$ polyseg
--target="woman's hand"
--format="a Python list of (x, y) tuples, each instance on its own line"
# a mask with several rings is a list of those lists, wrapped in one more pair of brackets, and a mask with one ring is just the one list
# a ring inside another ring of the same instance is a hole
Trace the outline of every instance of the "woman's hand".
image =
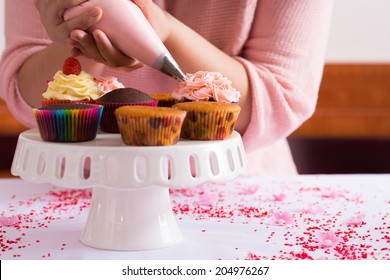
[[(72, 55), (77, 56), (82, 55), (111, 67), (120, 68), (126, 71), (131, 71), (139, 68), (143, 66), (139, 61), (124, 54), (113, 44), (103, 31), (99, 30), (94, 30), (92, 34), (90, 34), (80, 29), (78, 29), (71, 32), (70, 37), (66, 43), (72, 47)], [(152, 0), (134, 0), (133, 2), (139, 7), (161, 40), (164, 41), (169, 36), (170, 30), (170, 22), (167, 13), (156, 5)]]
[(72, 31), (70, 37), (67, 41), (67, 44), (72, 47), (72, 56), (79, 56), (81, 55), (114, 68), (119, 68), (126, 71), (132, 71), (139, 68), (143, 66), (139, 61), (124, 54), (114, 45), (111, 42), (104, 32), (97, 29), (92, 32), (92, 35), (91, 35), (81, 30), (76, 30)]
[(76, 6), (86, 1), (87, 0), (34, 0), (34, 4), (40, 15), (41, 21), (47, 32), (51, 40), (55, 42), (65, 43), (66, 39), (69, 38), (71, 32), (76, 29), (84, 30), (88, 28), (97, 22), (98, 22), (101, 17), (102, 13), (101, 8), (95, 7), (84, 13), (71, 19), (64, 21), (63, 16), (65, 10), (72, 7)]
[(162, 9), (151, 0), (132, 0), (141, 10), (150, 24), (153, 28), (163, 43), (167, 39), (171, 31), (171, 24), (170, 17), (168, 13)]

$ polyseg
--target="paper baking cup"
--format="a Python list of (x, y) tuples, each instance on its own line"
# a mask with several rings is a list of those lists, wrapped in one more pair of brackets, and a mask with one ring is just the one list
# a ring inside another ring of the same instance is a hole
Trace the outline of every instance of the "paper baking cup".
[(131, 103), (125, 102), (102, 102), (96, 101), (96, 104), (102, 105), (104, 106), (104, 110), (100, 124), (100, 129), (105, 132), (112, 133), (119, 133), (119, 130), (117, 122), (115, 116), (115, 110), (120, 107), (125, 106), (157, 106), (158, 102), (156, 99), (155, 101), (143, 102), (135, 102)]
[(196, 111), (188, 110), (187, 115), (183, 124), (181, 135), (182, 138), (193, 140), (222, 140), (227, 139), (231, 135), (234, 130), (235, 124), (240, 110), (234, 110), (210, 112)]
[(41, 105), (44, 106), (54, 105), (59, 104), (95, 104), (95, 101), (93, 100), (53, 100), (45, 99), (41, 101)]
[(138, 146), (167, 146), (176, 144), (180, 137), (182, 125), (183, 124), (186, 113), (185, 111), (179, 111), (182, 113), (169, 116), (165, 115), (145, 116), (131, 116), (127, 114), (120, 114), (116, 113), (116, 117), (123, 142), (127, 145)]
[(76, 104), (59, 104), (55, 105), (51, 105), (33, 109), (34, 114), (37, 122), (40, 134), (43, 140), (54, 142), (77, 142), (93, 140), (96, 136), (98, 127), (102, 114), (103, 106), (98, 105)]
[(171, 94), (149, 94), (151, 95), (149, 96), (158, 101), (158, 107), (172, 107), (177, 101), (177, 100), (173, 98)]

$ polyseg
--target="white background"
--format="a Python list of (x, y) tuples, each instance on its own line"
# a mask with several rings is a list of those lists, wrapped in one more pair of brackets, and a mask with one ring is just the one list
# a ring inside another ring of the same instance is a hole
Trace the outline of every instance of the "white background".
[[(389, 14), (390, 8), (390, 0), (335, 0), (334, 12), (327, 53), (327, 62), (390, 62), (390, 18)], [(4, 1), (13, 1), (11, 0), (0, 0), (0, 52), (2, 52), (5, 44), (4, 37)], [(312, 0), (315, 1), (329, 1), (327, 0)]]

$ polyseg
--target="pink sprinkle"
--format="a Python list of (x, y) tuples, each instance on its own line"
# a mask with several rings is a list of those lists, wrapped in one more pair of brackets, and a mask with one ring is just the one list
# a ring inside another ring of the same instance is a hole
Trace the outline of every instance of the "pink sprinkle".
[(200, 196), (199, 205), (202, 206), (207, 206), (215, 204), (215, 203), (217, 200), (217, 195), (216, 193), (212, 193), (208, 194), (204, 193)]
[(241, 195), (250, 195), (254, 194), (258, 191), (260, 187), (257, 185), (251, 185), (247, 187), (242, 189), (238, 194)]
[(304, 207), (304, 212), (308, 214), (315, 214), (313, 215), (317, 214), (325, 212), (323, 211), (325, 210), (318, 205), (308, 204), (307, 204), (305, 208)]
[(338, 192), (331, 190), (325, 190), (323, 191), (321, 196), (325, 198), (327, 198), (334, 199), (334, 198), (342, 196), (343, 195), (339, 192)]
[(283, 213), (275, 213), (272, 218), (273, 220), (273, 224), (278, 226), (282, 226), (290, 224), (292, 224), (294, 220), (293, 219), (293, 218), (290, 213), (285, 212), (281, 212)]
[(334, 232), (330, 231), (324, 232), (318, 231), (317, 233), (316, 231), (316, 236), (317, 240), (324, 248), (328, 248), (332, 247), (337, 244), (344, 241), (343, 240), (341, 237), (336, 236)]
[(349, 225), (360, 225), (362, 224), (365, 217), (365, 215), (363, 214), (357, 214), (357, 215), (348, 219), (346, 223)]
[(273, 194), (273, 197), (275, 201), (284, 201), (286, 197), (287, 196), (283, 193), (279, 194)]
[(20, 222), (20, 218), (17, 216), (6, 217), (4, 216), (0, 216), (0, 225), (7, 227), (12, 226)]

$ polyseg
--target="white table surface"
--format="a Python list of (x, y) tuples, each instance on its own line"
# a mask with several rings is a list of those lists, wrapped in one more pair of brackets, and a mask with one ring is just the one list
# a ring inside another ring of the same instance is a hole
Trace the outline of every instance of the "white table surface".
[[(170, 247), (146, 251), (109, 251), (87, 247), (80, 242), (79, 238), (87, 217), (91, 194), (91, 190), (73, 190), (55, 187), (49, 184), (39, 184), (27, 182), (20, 179), (0, 179), (0, 217), (18, 217), (20, 221), (12, 226), (0, 226), (0, 259), (154, 259), (158, 260), (187, 259), (199, 260), (288, 259), (373, 259), (390, 260), (390, 174), (383, 175), (320, 175), (285, 177), (245, 177), (223, 184), (204, 184), (195, 188), (171, 191), (172, 207), (183, 235), (183, 242)], [(320, 232), (331, 232), (343, 240), (325, 248), (317, 237)], [(292, 218), (290, 223), (279, 225), (274, 222), (274, 214), (283, 213)], [(355, 224), (350, 224), (351, 218), (364, 217)]]

